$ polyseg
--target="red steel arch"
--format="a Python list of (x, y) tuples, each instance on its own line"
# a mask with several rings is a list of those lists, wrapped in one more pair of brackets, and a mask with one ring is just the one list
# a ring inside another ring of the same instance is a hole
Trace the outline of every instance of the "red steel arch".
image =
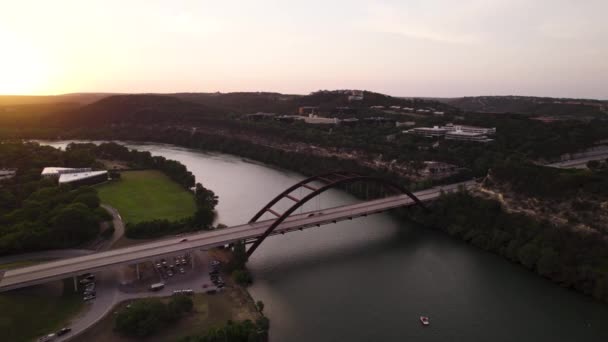
[[(262, 235), (258, 237), (247, 251), (247, 256), (250, 257), (257, 248), (274, 230), (277, 227), (295, 211), (307, 202), (324, 192), (338, 186), (357, 182), (376, 183), (389, 187), (396, 191), (407, 195), (418, 205), (426, 209), (426, 207), (415, 195), (405, 188), (397, 183), (386, 179), (370, 176), (362, 176), (357, 174), (341, 172), (333, 172), (308, 178), (295, 184), (278, 195), (256, 214), (248, 223), (256, 222), (265, 212), (269, 212), (278, 217)], [(280, 214), (270, 208), (285, 197), (295, 202), (291, 207), (281, 214)], [(299, 200), (289, 194), (293, 191), (303, 187), (313, 191)], [(327, 184), (317, 188), (313, 187), (309, 184), (315, 181), (321, 181)]]

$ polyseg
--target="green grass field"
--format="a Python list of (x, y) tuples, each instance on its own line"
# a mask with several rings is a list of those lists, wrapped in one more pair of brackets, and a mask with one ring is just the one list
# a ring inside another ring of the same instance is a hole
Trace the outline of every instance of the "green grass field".
[(110, 205), (117, 209), (125, 222), (134, 223), (156, 219), (176, 220), (194, 215), (196, 209), (193, 195), (174, 182), (161, 172), (153, 170), (145, 171), (134, 171), (122, 172), (120, 180), (99, 185), (97, 189), (102, 202)]
[(66, 280), (62, 289), (59, 281), (56, 287), (38, 287), (22, 289), (0, 294), (0, 330), (1, 334), (0, 341), (32, 341), (42, 336), (56, 331), (68, 324), (69, 319), (77, 314), (83, 305), (81, 296), (73, 291), (71, 280)]

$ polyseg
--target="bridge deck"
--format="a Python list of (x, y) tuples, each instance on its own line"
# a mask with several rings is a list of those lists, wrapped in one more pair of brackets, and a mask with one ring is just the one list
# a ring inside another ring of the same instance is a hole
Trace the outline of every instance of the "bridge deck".
[[(0, 277), (0, 292), (66, 278), (89, 272), (94, 272), (124, 264), (132, 264), (168, 255), (181, 253), (198, 249), (207, 249), (257, 237), (261, 235), (275, 221), (271, 219), (254, 223), (235, 226), (215, 231), (197, 233), (186, 236), (161, 240), (84, 256), (69, 258), (21, 268), (5, 271), (4, 278)], [(278, 234), (317, 226), (381, 212), (395, 208), (412, 205), (413, 201), (406, 195), (396, 196), (299, 214), (291, 216), (276, 229), (274, 234)], [(439, 198), (441, 191), (448, 192), (455, 191), (461, 186), (469, 187), (474, 186), (474, 182), (470, 181), (430, 189), (414, 193), (421, 201), (430, 201)]]

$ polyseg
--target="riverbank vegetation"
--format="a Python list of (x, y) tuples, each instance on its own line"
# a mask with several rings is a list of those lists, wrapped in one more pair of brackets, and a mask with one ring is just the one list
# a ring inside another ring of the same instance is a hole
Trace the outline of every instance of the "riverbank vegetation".
[(548, 221), (539, 221), (529, 216), (519, 213), (506, 212), (498, 201), (479, 198), (465, 192), (443, 195), (440, 200), (433, 204), (431, 216), (416, 210), (415, 219), (427, 226), (433, 227), (465, 241), (477, 247), (503, 256), (565, 287), (572, 288), (600, 300), (608, 302), (608, 243), (599, 232), (591, 231), (580, 232), (566, 226), (556, 225)]
[(558, 225), (566, 225), (571, 229), (578, 231), (582, 233), (589, 230), (600, 233), (604, 236), (608, 235), (608, 170), (599, 163), (599, 167), (590, 169), (561, 169), (541, 166), (519, 162), (505, 162), (492, 169), (485, 180), (482, 191), (486, 196), (499, 200), (508, 210), (525, 213), (538, 219), (543, 219)]
[(74, 190), (68, 185), (58, 186), (55, 181), (41, 177), (42, 168), (46, 166), (91, 166), (94, 162), (86, 163), (73, 153), (65, 152), (49, 147), (44, 147), (37, 144), (16, 142), (17, 143), (0, 143), (0, 168), (13, 168), (17, 170), (15, 177), (0, 181), (0, 255), (20, 253), (49, 249), (75, 247), (91, 240), (97, 236), (100, 230), (99, 223), (108, 219), (107, 213), (99, 207), (100, 201), (96, 190), (90, 187), (81, 187)]
[[(151, 342), (177, 341), (186, 337), (203, 335), (212, 330), (223, 327), (227, 322), (258, 321), (262, 316), (246, 292), (240, 288), (226, 287), (223, 291), (213, 294), (196, 294), (186, 297), (192, 301), (192, 309), (183, 311), (178, 320), (174, 321), (144, 338), (130, 337), (115, 330), (116, 319), (130, 310), (150, 300), (154, 302), (160, 301), (168, 311), (168, 306), (173, 297), (154, 299), (135, 300), (119, 304), (111, 313), (115, 312), (119, 314), (108, 314), (102, 320), (74, 339), (78, 342), (100, 342), (111, 341), (124, 342), (136, 340), (143, 340)], [(160, 313), (165, 311), (159, 304), (154, 305)], [(143, 304), (147, 308), (143, 311), (149, 311), (149, 304)], [(146, 320), (141, 320), (143, 326), (147, 325)]]
[(581, 193), (586, 193), (591, 195), (605, 198), (608, 197), (608, 169), (604, 168), (584, 169), (564, 169), (542, 166), (520, 161), (507, 161), (498, 164), (492, 168), (490, 174), (491, 178), (501, 183), (508, 184), (513, 191), (528, 196), (540, 198), (559, 198), (566, 199), (574, 197)]
[(141, 338), (145, 338), (165, 329), (170, 325), (178, 321), (184, 316), (192, 311), (194, 305), (192, 299), (184, 295), (176, 295), (165, 301), (154, 298), (146, 299), (137, 301), (119, 311), (114, 320), (114, 330), (126, 336)]
[[(125, 172), (115, 183), (100, 186), (103, 198), (116, 207), (126, 218), (125, 236), (134, 239), (142, 239), (155, 238), (171, 234), (175, 234), (203, 229), (210, 229), (215, 218), (215, 207), (218, 202), (217, 196), (211, 190), (207, 189), (200, 183), (195, 183), (195, 177), (184, 165), (177, 161), (167, 159), (161, 156), (153, 156), (148, 152), (131, 150), (122, 145), (110, 142), (97, 145), (92, 143), (78, 144), (71, 143), (67, 146), (66, 151), (77, 152), (84, 157), (95, 157), (105, 160), (110, 160), (124, 162), (131, 168), (141, 170)], [(142, 172), (141, 169), (157, 170), (157, 172), (147, 170)], [(168, 179), (161, 175), (161, 171)], [(191, 194), (194, 190), (193, 199)]]
[(205, 334), (196, 336), (190, 336), (179, 340), (179, 342), (263, 342), (267, 341), (267, 334), (269, 327), (269, 320), (265, 317), (261, 317), (255, 322), (248, 320), (240, 322), (236, 322), (228, 321), (227, 324), (222, 327), (209, 329)]

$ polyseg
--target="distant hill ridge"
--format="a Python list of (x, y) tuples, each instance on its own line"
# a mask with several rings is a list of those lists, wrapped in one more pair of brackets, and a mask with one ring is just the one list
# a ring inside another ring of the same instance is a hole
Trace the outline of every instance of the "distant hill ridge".
[(441, 99), (441, 101), (448, 104), (456, 107), (464, 111), (498, 113), (517, 113), (543, 115), (599, 115), (608, 112), (608, 102), (604, 101), (589, 99), (557, 98), (541, 97), (519, 96), (478, 96), (476, 97), (467, 97), (448, 99)]
[(278, 114), (296, 114), (299, 107), (308, 106), (318, 107), (320, 111), (330, 113), (337, 108), (351, 108), (356, 111), (367, 110), (373, 106), (406, 106), (416, 108), (433, 108), (439, 110), (449, 110), (454, 108), (449, 105), (434, 100), (412, 99), (405, 99), (367, 91), (334, 90), (314, 92), (308, 95), (294, 95), (266, 92), (206, 93), (142, 94), (109, 95), (95, 102), (80, 107), (48, 114), (48, 123), (53, 124), (77, 126), (83, 125), (132, 124), (192, 124), (224, 118), (229, 114), (239, 115), (260, 112), (270, 112)]

